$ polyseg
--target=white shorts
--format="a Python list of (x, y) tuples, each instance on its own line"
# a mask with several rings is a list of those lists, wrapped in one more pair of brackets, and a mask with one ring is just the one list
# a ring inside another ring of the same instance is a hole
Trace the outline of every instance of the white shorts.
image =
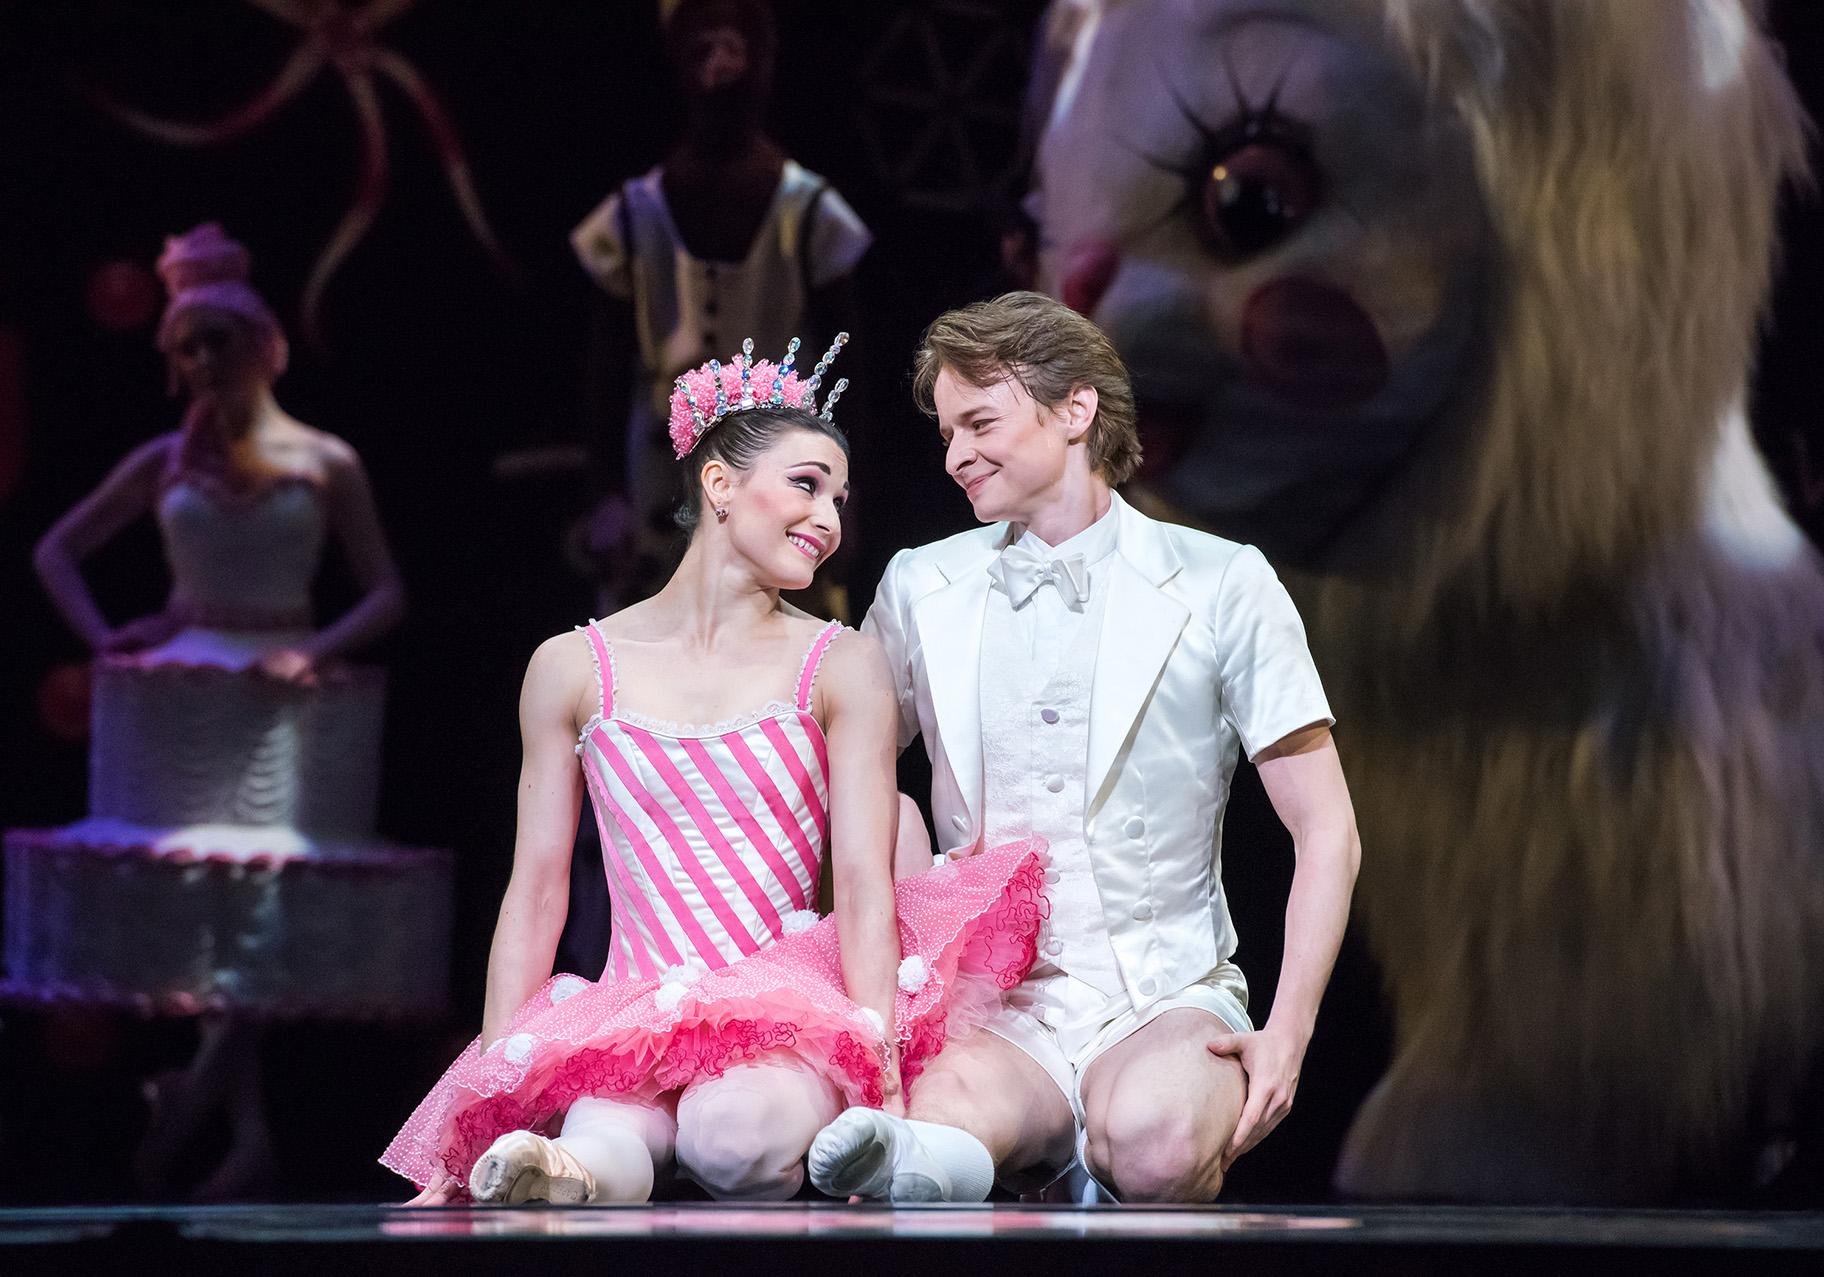
[(1196, 983), (1136, 1010), (1125, 991), (1110, 996), (1046, 963), (1035, 967), (1025, 980), (1004, 995), (1003, 1006), (980, 1026), (1021, 1050), (1049, 1076), (1069, 1103), (1075, 1124), (1076, 1158), (1072, 1165), (1058, 1169), (1059, 1177), (1087, 1178), (1082, 1170), (1085, 1124), (1081, 1085), (1085, 1072), (1099, 1056), (1169, 1010), (1192, 1008), (1207, 1012), (1233, 1032), (1250, 1032), (1253, 1027), (1245, 1008), (1246, 984), (1239, 967), (1227, 962)]

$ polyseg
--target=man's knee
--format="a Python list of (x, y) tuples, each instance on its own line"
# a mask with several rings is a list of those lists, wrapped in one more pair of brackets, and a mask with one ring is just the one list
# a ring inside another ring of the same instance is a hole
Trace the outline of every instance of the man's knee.
[(909, 1090), (907, 1112), (909, 1117), (952, 1125), (961, 1125), (964, 1119), (974, 1116), (979, 1089), (965, 1074), (947, 1070), (940, 1071), (932, 1070), (920, 1076)]
[(914, 876), (931, 868), (933, 851), (922, 814), (914, 800), (902, 792), (898, 794), (897, 817), (893, 871), (896, 880)]
[(897, 828), (900, 839), (910, 835), (923, 837), (923, 818), (917, 803), (908, 795), (900, 791), (897, 795)]
[(1086, 1129), (1085, 1160), (1091, 1172), (1123, 1202), (1198, 1202), (1212, 1200), (1221, 1188), (1220, 1148), (1206, 1147), (1207, 1139), (1194, 1117), (1162, 1096), (1127, 1097), (1117, 1094)]
[(803, 1182), (802, 1149), (786, 1148), (763, 1106), (749, 1094), (708, 1095), (681, 1113), (677, 1141), (677, 1162), (715, 1197), (779, 1201), (794, 1195)]
[(982, 1106), (992, 1101), (991, 1089), (980, 1075), (965, 1069), (940, 1066), (923, 1072), (909, 1090), (908, 1115), (917, 1119), (967, 1127), (982, 1116)]

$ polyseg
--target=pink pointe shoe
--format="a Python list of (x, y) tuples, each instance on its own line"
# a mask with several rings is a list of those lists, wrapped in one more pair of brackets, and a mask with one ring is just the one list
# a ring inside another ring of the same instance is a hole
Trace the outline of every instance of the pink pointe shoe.
[(469, 1178), (469, 1190), (474, 1200), (480, 1204), (519, 1205), (533, 1199), (560, 1205), (586, 1204), (594, 1200), (598, 1190), (593, 1176), (572, 1154), (550, 1139), (522, 1130), (507, 1133), (496, 1140), (474, 1165)]

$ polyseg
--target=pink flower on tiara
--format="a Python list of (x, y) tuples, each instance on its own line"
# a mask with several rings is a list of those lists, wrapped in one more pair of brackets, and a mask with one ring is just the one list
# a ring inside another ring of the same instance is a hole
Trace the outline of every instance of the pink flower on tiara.
[[(677, 458), (687, 457), (708, 431), (724, 417), (741, 410), (742, 378), (737, 362), (719, 363), (723, 408), (717, 412), (717, 378), (708, 362), (680, 376), (670, 397), (669, 433)], [(750, 369), (749, 380), (756, 408), (770, 405), (778, 367), (770, 360), (756, 360)], [(784, 375), (780, 395), (785, 405), (797, 408), (815, 407), (806, 381), (800, 381), (795, 370)]]

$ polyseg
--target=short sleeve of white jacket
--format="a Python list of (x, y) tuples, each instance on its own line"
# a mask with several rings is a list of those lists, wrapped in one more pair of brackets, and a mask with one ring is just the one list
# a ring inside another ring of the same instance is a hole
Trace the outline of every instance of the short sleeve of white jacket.
[(1238, 733), (1245, 756), (1252, 760), (1257, 754), (1299, 728), (1334, 722), (1316, 667), (1309, 652), (1304, 628), (1288, 593), (1258, 549), (1245, 545), (1227, 564), (1214, 607), (1215, 648), (1219, 661), (1224, 715)]

